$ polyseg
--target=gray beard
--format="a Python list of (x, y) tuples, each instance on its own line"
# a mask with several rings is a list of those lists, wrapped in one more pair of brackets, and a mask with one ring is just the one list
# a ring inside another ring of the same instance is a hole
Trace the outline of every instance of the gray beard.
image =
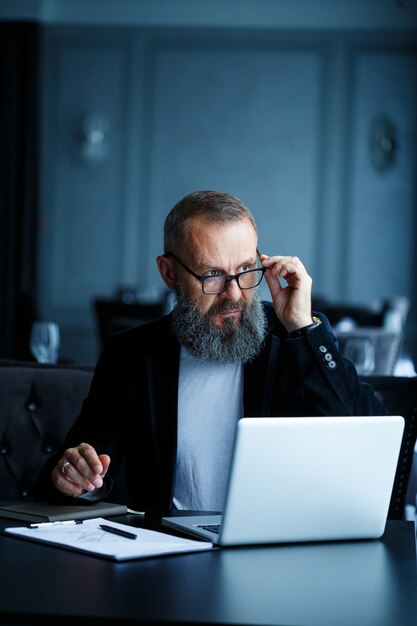
[[(251, 361), (258, 355), (263, 345), (267, 329), (267, 320), (258, 292), (254, 293), (253, 303), (249, 304), (242, 300), (237, 303), (225, 300), (213, 305), (207, 313), (203, 314), (188, 297), (184, 295), (178, 286), (176, 291), (177, 301), (176, 305), (172, 312), (172, 330), (179, 343), (193, 356), (203, 361), (222, 364), (239, 362), (244, 363)], [(236, 309), (242, 310), (240, 319), (237, 323), (231, 319), (226, 318), (222, 327), (215, 326), (212, 321), (212, 316), (219, 312)]]

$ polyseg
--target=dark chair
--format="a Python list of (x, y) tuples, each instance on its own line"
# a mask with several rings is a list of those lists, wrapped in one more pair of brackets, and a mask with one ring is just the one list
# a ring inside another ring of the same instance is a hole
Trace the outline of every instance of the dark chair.
[(327, 301), (321, 298), (313, 298), (312, 305), (313, 310), (324, 313), (333, 327), (340, 323), (340, 321), (347, 318), (353, 321), (355, 325), (363, 327), (382, 327), (385, 311), (381, 303), (358, 305), (346, 303), (335, 303)]
[(108, 336), (117, 332), (145, 323), (162, 315), (164, 311), (164, 302), (148, 304), (142, 303), (126, 303), (120, 300), (95, 299), (93, 303), (98, 332), (100, 343), (102, 346)]
[(413, 465), (414, 449), (417, 433), (417, 377), (409, 378), (386, 376), (361, 377), (372, 386), (383, 402), (389, 414), (403, 416), (405, 420), (405, 426), (396, 473), (388, 514), (388, 519), (404, 519), (405, 503), (415, 505), (417, 478), (417, 467)]
[(333, 302), (321, 297), (314, 296), (312, 304), (313, 310), (319, 311), (325, 314), (333, 327), (337, 327), (340, 322), (347, 319), (351, 321), (356, 327), (373, 327), (380, 328), (384, 327), (388, 330), (405, 330), (410, 304), (409, 299), (404, 296), (398, 296), (385, 299), (379, 299), (359, 304), (344, 302)]
[[(341, 331), (333, 329), (334, 334), (338, 340), (341, 353), (353, 362), (357, 369), (359, 375), (388, 376), (392, 375), (398, 358), (400, 354), (403, 336), (402, 332), (391, 331), (384, 328), (372, 328), (359, 327), (348, 331)], [(368, 364), (365, 356), (363, 363), (356, 363), (354, 357), (356, 350), (355, 346), (359, 343), (365, 347), (365, 343), (371, 352)]]

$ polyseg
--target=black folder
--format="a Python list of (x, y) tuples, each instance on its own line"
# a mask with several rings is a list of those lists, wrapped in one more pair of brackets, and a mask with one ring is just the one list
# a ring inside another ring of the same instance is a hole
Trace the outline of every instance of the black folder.
[(22, 503), (16, 502), (8, 505), (0, 507), (0, 517), (26, 521), (31, 523), (42, 522), (49, 522), (71, 520), (83, 520), (97, 517), (127, 514), (127, 507), (124, 505), (105, 502), (100, 502), (89, 505), (70, 505), (30, 502)]

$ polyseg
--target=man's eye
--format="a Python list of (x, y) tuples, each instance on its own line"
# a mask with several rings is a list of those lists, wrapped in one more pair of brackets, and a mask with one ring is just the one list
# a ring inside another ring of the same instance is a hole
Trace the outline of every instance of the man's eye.
[(241, 267), (240, 271), (243, 272), (249, 271), (251, 268), (252, 267), (248, 264), (243, 264)]
[(206, 275), (204, 276), (211, 277), (212, 277), (220, 275), (220, 272), (216, 270), (210, 270), (204, 274)]

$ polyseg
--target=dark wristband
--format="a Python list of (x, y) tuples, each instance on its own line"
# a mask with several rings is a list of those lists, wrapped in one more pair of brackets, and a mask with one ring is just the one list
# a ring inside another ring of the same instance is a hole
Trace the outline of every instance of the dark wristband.
[(312, 323), (294, 331), (288, 333), (288, 335), (290, 339), (299, 338), (304, 336), (309, 332), (320, 325), (322, 323), (320, 319), (318, 317), (314, 316), (312, 317), (313, 321)]

